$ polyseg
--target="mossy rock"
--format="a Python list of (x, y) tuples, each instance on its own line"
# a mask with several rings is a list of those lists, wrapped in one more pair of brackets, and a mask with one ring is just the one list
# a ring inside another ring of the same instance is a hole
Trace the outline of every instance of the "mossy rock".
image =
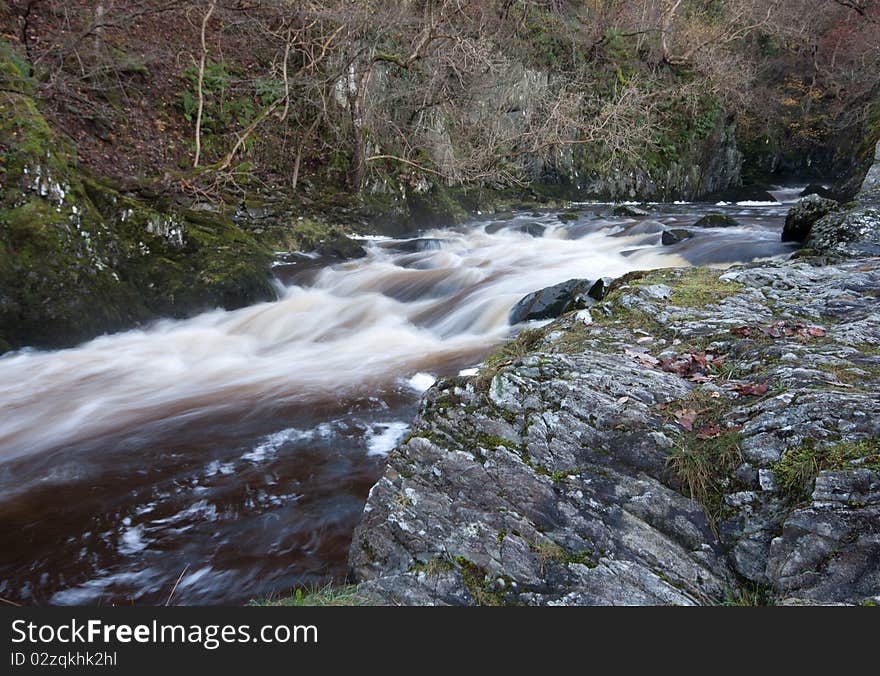
[[(180, 210), (128, 197), (90, 177), (78, 167), (72, 145), (51, 129), (24, 85), (0, 93), (0, 146), (3, 180), (0, 190), (0, 339), (5, 349), (25, 346), (56, 347), (74, 344), (102, 333), (116, 331), (162, 316), (182, 317), (212, 307), (236, 308), (275, 296), (270, 280), (271, 251), (223, 216)], [(6, 77), (13, 71), (24, 77), (22, 69), (0, 47), (0, 68)]]
[(694, 227), (708, 227), (715, 228), (736, 227), (740, 225), (738, 221), (730, 216), (725, 214), (715, 213), (711, 213), (705, 215), (694, 223)]

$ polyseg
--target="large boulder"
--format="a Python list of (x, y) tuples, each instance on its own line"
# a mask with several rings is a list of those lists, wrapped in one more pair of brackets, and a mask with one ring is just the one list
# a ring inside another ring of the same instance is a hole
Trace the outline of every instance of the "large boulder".
[(816, 194), (809, 194), (792, 207), (787, 215), (782, 234), (782, 241), (791, 241), (802, 242), (807, 238), (814, 223), (838, 206), (836, 201), (822, 197)]
[(594, 281), (585, 279), (572, 279), (540, 290), (527, 295), (517, 303), (511, 311), (509, 318), (510, 324), (517, 324), (521, 322), (555, 318), (567, 312), (577, 309), (582, 309), (593, 303), (593, 299), (588, 295)]
[(876, 147), (874, 162), (863, 181), (861, 189), (853, 201), (839, 210), (832, 211), (814, 223), (805, 242), (806, 247), (824, 253), (848, 256), (880, 255), (880, 141)]

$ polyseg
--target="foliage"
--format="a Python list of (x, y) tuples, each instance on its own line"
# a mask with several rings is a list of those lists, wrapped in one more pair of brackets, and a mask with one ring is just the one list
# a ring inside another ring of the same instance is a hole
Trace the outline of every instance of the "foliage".
[(305, 589), (297, 588), (290, 596), (253, 601), (250, 605), (261, 606), (280, 606), (284, 607), (303, 606), (359, 606), (370, 605), (369, 599), (358, 592), (357, 586), (352, 585), (336, 586), (329, 584), (321, 587), (317, 586)]
[(821, 471), (865, 468), (879, 470), (880, 466), (880, 440), (873, 438), (864, 440), (820, 445), (810, 439), (797, 447), (788, 450), (780, 461), (774, 464), (773, 468), (778, 488), (795, 500), (805, 499), (811, 493), (815, 479)]

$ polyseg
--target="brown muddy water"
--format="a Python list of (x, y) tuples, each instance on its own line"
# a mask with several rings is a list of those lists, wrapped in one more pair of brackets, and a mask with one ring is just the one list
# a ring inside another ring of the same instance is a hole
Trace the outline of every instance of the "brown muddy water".
[[(487, 221), (421, 233), (409, 239), (368, 239), (366, 259), (329, 266), (303, 255), (281, 255), (276, 266), (279, 300), (232, 312), (214, 311), (183, 321), (161, 321), (146, 329), (102, 337), (73, 349), (50, 352), (23, 350), (0, 358), (0, 597), (20, 604), (164, 604), (179, 577), (174, 604), (234, 604), (346, 577), (346, 553), (368, 491), (383, 469), (384, 458), (406, 433), (422, 392), (436, 379), (473, 366), (516, 329), (506, 321), (511, 308), (525, 293), (569, 279), (620, 275), (632, 270), (696, 264), (723, 264), (786, 255), (793, 249), (779, 242), (783, 219), (798, 190), (774, 192), (781, 203), (720, 205), (655, 204), (648, 218), (613, 218), (609, 205), (583, 205), (577, 220), (560, 220), (557, 213), (519, 213), (501, 224)], [(708, 210), (732, 214), (743, 227), (697, 230), (696, 236), (672, 247), (659, 244), (662, 227), (688, 227)]]

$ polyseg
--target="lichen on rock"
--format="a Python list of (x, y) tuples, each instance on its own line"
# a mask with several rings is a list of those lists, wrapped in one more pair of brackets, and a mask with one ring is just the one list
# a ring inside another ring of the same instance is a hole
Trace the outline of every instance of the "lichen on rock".
[[(350, 564), (363, 592), (382, 604), (717, 604), (750, 597), (782, 603), (872, 603), (880, 599), (880, 555), (878, 541), (880, 468), (875, 464), (880, 415), (880, 319), (875, 308), (880, 286), (880, 260), (867, 259), (824, 265), (816, 260), (754, 264), (723, 271), (687, 269), (635, 274), (617, 282), (586, 324), (572, 312), (540, 330), (524, 350), (506, 350), (485, 375), (441, 381), (428, 391), (409, 437), (390, 456), (386, 473), (372, 489), (351, 546)], [(803, 490), (791, 492), (784, 467), (807, 448), (817, 451), (806, 459), (819, 469), (804, 479)], [(844, 443), (847, 452), (824, 451)]]

